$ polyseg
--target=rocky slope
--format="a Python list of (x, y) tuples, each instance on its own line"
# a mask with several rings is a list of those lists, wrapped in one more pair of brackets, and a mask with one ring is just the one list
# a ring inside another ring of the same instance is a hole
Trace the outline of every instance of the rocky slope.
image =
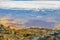
[[(17, 31), (14, 27), (13, 29), (8, 26), (8, 27), (3, 26), (5, 25), (0, 24), (0, 40), (52, 40), (53, 39), (52, 36), (53, 34), (54, 38), (56, 34), (58, 36), (58, 39), (60, 38), (60, 36), (59, 37), (58, 35), (60, 35), (60, 31), (60, 30), (55, 30), (43, 28), (32, 28), (34, 27), (22, 29), (17, 29)], [(57, 40), (57, 39), (56, 38), (56, 40)]]

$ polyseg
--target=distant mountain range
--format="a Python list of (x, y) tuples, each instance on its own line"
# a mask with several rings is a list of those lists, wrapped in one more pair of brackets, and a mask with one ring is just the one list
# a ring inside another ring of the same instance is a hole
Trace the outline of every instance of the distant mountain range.
[(36, 9), (32, 10), (26, 10), (20, 9), (22, 10), (18, 10), (14, 9), (16, 10), (10, 9), (1, 9), (0, 7), (0, 23), (2, 20), (2, 24), (9, 24), (10, 26), (19, 27), (29, 27), (34, 26), (46, 28), (54, 28), (55, 24), (59, 24), (60, 22), (60, 9), (43, 9), (39, 10), (41, 9), (35, 10)]

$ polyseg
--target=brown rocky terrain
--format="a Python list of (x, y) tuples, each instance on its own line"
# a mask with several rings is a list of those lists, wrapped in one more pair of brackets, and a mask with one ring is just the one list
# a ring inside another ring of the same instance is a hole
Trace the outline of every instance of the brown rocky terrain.
[[(43, 37), (41, 36), (46, 36), (51, 35), (49, 34), (53, 32), (53, 30), (52, 29), (42, 28), (32, 28), (34, 27), (29, 28), (17, 29), (9, 26), (7, 27), (3, 26), (5, 25), (0, 24), (0, 40), (35, 40), (36, 39), (37, 40), (38, 40), (40, 36)], [(60, 32), (60, 31), (59, 30), (59, 32)], [(42, 40), (43, 40), (43, 39), (42, 38)], [(47, 40), (47, 39), (46, 38), (46, 40)], [(33, 38), (34, 38), (34, 39), (33, 39)]]

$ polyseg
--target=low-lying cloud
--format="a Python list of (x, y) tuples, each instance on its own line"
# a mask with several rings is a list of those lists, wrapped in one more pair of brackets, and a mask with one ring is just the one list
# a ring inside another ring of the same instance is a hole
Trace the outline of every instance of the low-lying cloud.
[(35, 9), (37, 10), (38, 8), (38, 10), (47, 8), (50, 9), (59, 9), (60, 7), (60, 2), (56, 1), (54, 2), (53, 0), (52, 2), (48, 1), (44, 2), (46, 1), (27, 1), (29, 2), (23, 1), (25, 2), (21, 1), (9, 1), (7, 2), (0, 2), (0, 8), (7, 9), (22, 9), (26, 10)]

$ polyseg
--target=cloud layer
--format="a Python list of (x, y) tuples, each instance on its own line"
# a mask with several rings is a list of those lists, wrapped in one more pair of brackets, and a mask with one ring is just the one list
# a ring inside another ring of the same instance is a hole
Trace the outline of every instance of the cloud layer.
[(1, 1), (60, 1), (60, 0), (0, 0)]
[(3, 24), (8, 25), (6, 24), (13, 26), (18, 26), (18, 27), (22, 26), (20, 27), (25, 26), (39, 26), (48, 28), (52, 27), (50, 28), (54, 27), (55, 24), (59, 24), (60, 22), (60, 2), (57, 1), (53, 2), (55, 1), (49, 2), (50, 1), (43, 2), (45, 1), (40, 1), (39, 2), (37, 1), (38, 2), (34, 1), (30, 2), (32, 1), (26, 2), (27, 1), (24, 2), (20, 1), (22, 2), (18, 1), (11, 1), (7, 2), (0, 2), (0, 22)]
[(33, 2), (29, 1), (25, 2), (27, 1), (22, 2), (24, 1), (16, 1), (18, 2), (14, 1), (9, 1), (11, 2), (0, 2), (0, 8), (11, 9), (28, 9), (26, 10), (33, 9), (42, 9), (46, 8), (51, 9), (59, 9), (60, 7), (60, 2), (57, 1), (53, 2), (55, 1), (50, 2), (52, 1), (45, 1), (47, 2), (43, 1), (39, 1), (35, 2), (37, 1), (31, 1)]
[[(25, 26), (37, 26), (41, 27), (39, 26), (49, 28), (50, 26), (50, 28), (54, 27), (55, 24), (60, 23), (60, 21), (57, 20), (60, 20), (60, 10), (58, 9), (59, 10), (54, 9), (56, 10), (52, 9), (43, 9), (38, 11), (30, 10), (18, 10), (4, 9), (0, 9), (0, 22), (3, 24), (13, 26), (15, 27), (16, 26), (20, 27)], [(48, 24), (48, 25), (47, 26), (47, 24)]]

